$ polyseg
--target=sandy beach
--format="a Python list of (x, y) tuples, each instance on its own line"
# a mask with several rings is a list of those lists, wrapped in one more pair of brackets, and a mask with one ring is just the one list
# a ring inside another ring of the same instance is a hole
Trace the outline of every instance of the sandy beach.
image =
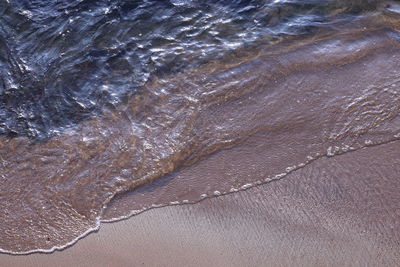
[[(378, 5), (374, 0), (365, 6), (356, 1), (343, 3), (334, 1), (328, 5), (322, 1), (307, 5), (300, 1), (259, 1), (257, 6), (216, 1), (207, 6), (182, 5), (178, 2), (141, 1), (131, 6), (124, 1), (91, 3), (77, 0), (50, 5), (0, 5), (0, 75), (0, 253), (0, 266), (345, 266), (400, 266), (400, 43), (399, 4)], [(223, 10), (225, 20), (217, 19)], [(160, 26), (159, 15), (166, 29)]]
[(295, 266), (342, 266), (344, 262), (348, 266), (397, 266), (400, 259), (400, 234), (399, 208), (400, 194), (398, 190), (400, 186), (400, 141), (368, 148), (331, 158), (323, 158), (287, 176), (283, 179), (233, 194), (205, 200), (195, 205), (172, 206), (150, 210), (126, 220), (110, 224), (103, 224), (99, 232), (91, 234), (70, 248), (50, 254), (38, 254), (23, 256), (0, 255), (1, 266)]

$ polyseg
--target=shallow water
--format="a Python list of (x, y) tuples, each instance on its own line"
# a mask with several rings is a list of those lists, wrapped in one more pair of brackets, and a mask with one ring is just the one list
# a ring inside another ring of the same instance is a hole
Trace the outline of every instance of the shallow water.
[[(396, 5), (359, 4), (355, 1), (210, 1), (206, 4), (195, 1), (49, 1), (2, 1), (0, 7), (0, 75), (0, 130), (4, 135), (0, 140), (0, 201), (3, 208), (0, 212), (0, 248), (2, 252), (23, 253), (61, 248), (99, 227), (100, 221), (112, 221), (151, 208), (165, 205), (196, 202), (204, 198), (241, 190), (282, 177), (322, 157), (351, 152), (361, 148), (389, 143), (400, 138), (400, 67), (399, 24)], [(206, 173), (221, 172), (220, 179)]]
[(272, 1), (258, 0), (236, 1), (182, 1), (178, 0), (164, 1), (97, 1), (81, 0), (67, 1), (63, 0), (49, 1), (11, 1), (1, 0), (0, 5), (0, 134), (11, 136), (26, 136), (42, 139), (59, 134), (63, 129), (74, 126), (78, 122), (93, 115), (101, 113), (103, 108), (111, 108), (120, 104), (148, 81), (151, 75), (169, 75), (220, 57), (231, 51), (244, 46), (255, 47), (260, 42), (273, 42), (281, 39), (283, 35), (295, 35), (309, 33), (317, 28), (325, 26), (333, 20), (350, 20), (353, 14), (373, 8), (375, 3), (359, 5), (354, 2), (326, 1)]

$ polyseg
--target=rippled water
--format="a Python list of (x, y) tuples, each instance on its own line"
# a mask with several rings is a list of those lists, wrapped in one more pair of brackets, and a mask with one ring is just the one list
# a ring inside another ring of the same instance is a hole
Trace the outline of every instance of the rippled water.
[(64, 127), (70, 127), (94, 114), (99, 114), (104, 107), (112, 108), (137, 91), (153, 75), (169, 75), (223, 56), (227, 53), (240, 47), (252, 49), (260, 42), (274, 42), (288, 35), (311, 33), (318, 28), (326, 26), (333, 21), (349, 19), (363, 11), (370, 10), (377, 6), (376, 1), (325, 1), (305, 0), (276, 1), (260, 0), (234, 1), (177, 1), (142, 1), (38, 0), (10, 1), (2, 0), (0, 4), (0, 134), (44, 138), (58, 134)]
[(398, 6), (395, 2), (361, 1), (314, 1), (310, 0), (262, 1), (10, 1), (0, 0), (0, 133), (4, 135), (0, 139), (0, 251), (12, 253), (53, 250), (75, 242), (78, 238), (99, 227), (100, 221), (112, 221), (154, 207), (172, 204), (193, 203), (208, 197), (234, 192), (277, 179), (322, 157), (346, 153), (370, 146), (393, 142), (400, 139), (400, 60), (400, 43)]

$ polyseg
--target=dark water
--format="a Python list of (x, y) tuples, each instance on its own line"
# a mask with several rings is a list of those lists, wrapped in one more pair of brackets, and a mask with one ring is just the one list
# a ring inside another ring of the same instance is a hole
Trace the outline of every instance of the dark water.
[(309, 34), (321, 27), (326, 27), (334, 21), (351, 19), (365, 12), (376, 8), (378, 1), (326, 1), (304, 0), (278, 1), (258, 0), (236, 1), (182, 1), (178, 0), (164, 1), (138, 1), (42, 0), (28, 0), (12, 1), (0, 0), (0, 134), (11, 136), (27, 136), (41, 139), (59, 134), (64, 128), (73, 126), (80, 121), (100, 113), (103, 108), (112, 108), (140, 89), (152, 75), (168, 75), (219, 58), (240, 47), (254, 48), (258, 42), (275, 42), (287, 35)]
[(172, 204), (195, 203), (205, 198), (234, 192), (278, 179), (324, 157), (330, 157), (397, 141), (400, 137), (400, 34), (399, 5), (395, 2), (361, 1), (115, 1), (0, 1), (0, 185), (0, 251), (8, 253), (48, 252), (63, 248), (86, 234), (99, 228), (100, 222), (117, 220), (148, 209)]

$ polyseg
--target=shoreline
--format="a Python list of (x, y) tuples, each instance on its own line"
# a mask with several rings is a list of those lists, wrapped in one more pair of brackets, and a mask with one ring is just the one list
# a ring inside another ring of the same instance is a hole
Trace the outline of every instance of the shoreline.
[[(195, 202), (207, 196), (216, 196), (262, 183), (305, 166), (314, 159), (325, 155), (329, 156), (399, 139), (400, 124), (397, 120), (400, 108), (398, 71), (400, 62), (397, 58), (400, 50), (395, 29), (383, 28), (378, 22), (377, 29), (351, 31), (292, 47), (286, 47), (281, 54), (270, 53), (235, 59), (230, 62), (216, 62), (167, 79), (154, 80), (146, 86), (147, 93), (131, 99), (127, 104), (107, 113), (104, 117), (83, 123), (77, 131), (68, 133), (41, 144), (28, 146), (25, 139), (0, 140), (2, 164), (0, 168), (4, 182), (0, 185), (5, 193), (3, 213), (5, 220), (0, 229), (4, 233), (2, 249), (22, 253), (37, 248), (47, 250), (60, 244), (68, 244), (90, 229), (97, 228), (101, 216), (105, 220), (128, 215), (132, 209), (183, 202)], [(169, 177), (167, 184), (142, 186), (121, 201), (114, 195), (144, 184), (165, 175)], [(110, 199), (114, 199), (104, 213), (103, 209)], [(13, 228), (16, 223), (20, 228)]]
[(87, 237), (68, 249), (50, 254), (36, 254), (25, 256), (0, 255), (3, 264), (15, 266), (68, 266), (72, 264), (76, 266), (124, 266), (131, 264), (150, 266), (174, 266), (182, 264), (189, 266), (210, 265), (229, 266), (257, 266), (264, 264), (279, 266), (287, 266), (295, 264), (318, 265), (333, 265), (345, 262), (351, 265), (374, 264), (394, 267), (399, 258), (400, 225), (396, 208), (400, 195), (396, 189), (400, 187), (400, 182), (397, 178), (400, 156), (400, 141), (390, 144), (386, 144), (328, 158), (318, 160), (290, 174), (286, 178), (233, 194), (205, 200), (193, 205), (174, 206), (151, 210), (127, 220), (116, 223), (102, 225), (100, 231)]

